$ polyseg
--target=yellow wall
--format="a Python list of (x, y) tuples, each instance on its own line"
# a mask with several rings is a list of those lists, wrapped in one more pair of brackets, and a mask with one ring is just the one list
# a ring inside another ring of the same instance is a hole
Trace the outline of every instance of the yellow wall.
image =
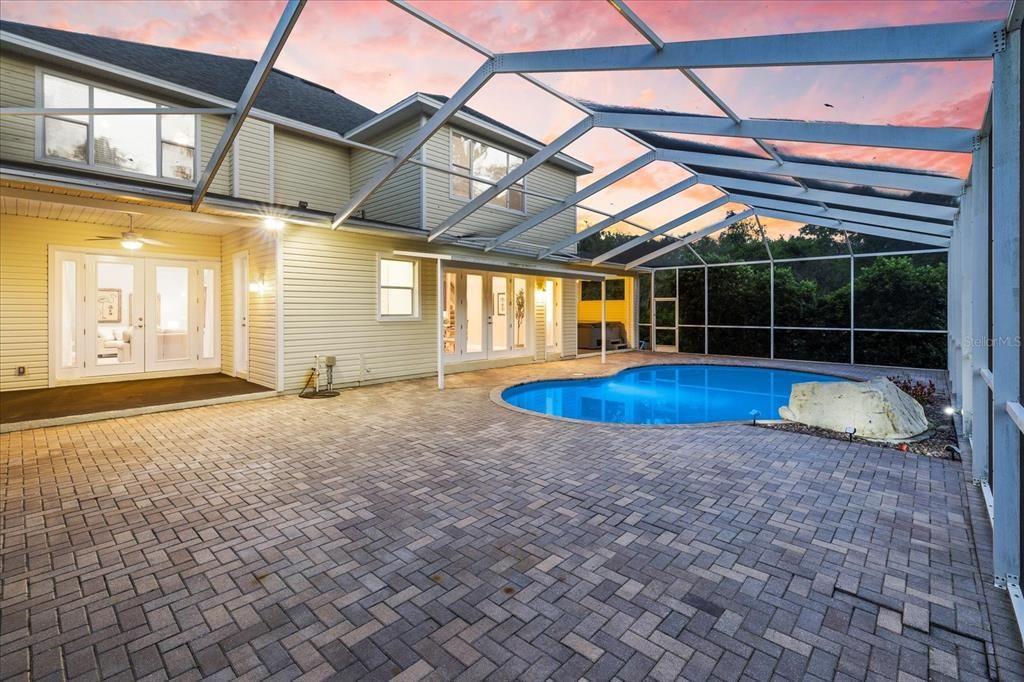
[[(48, 331), (49, 246), (84, 247), (91, 250), (124, 253), (118, 242), (85, 241), (97, 235), (117, 234), (120, 230), (107, 225), (4, 215), (0, 218), (0, 391), (46, 387), (48, 383), (49, 336)], [(146, 245), (144, 255), (176, 255), (218, 260), (221, 252), (220, 237), (146, 230), (144, 235), (169, 243), (166, 247)], [(16, 376), (17, 366), (25, 366), (28, 372), (23, 376)]]
[[(610, 322), (620, 322), (624, 325), (629, 343), (633, 346), (633, 301), (634, 281), (633, 277), (625, 277), (625, 291), (624, 300), (618, 301), (606, 301), (606, 320)], [(584, 322), (599, 322), (601, 318), (601, 301), (588, 301), (578, 300), (578, 320)]]
[(234, 287), (233, 270), (235, 253), (245, 252), (248, 256), (248, 283), (264, 282), (264, 293), (250, 292), (248, 296), (247, 327), (249, 338), (248, 381), (276, 389), (277, 373), (277, 278), (276, 255), (278, 234), (261, 229), (242, 228), (224, 236), (222, 241), (221, 282), (221, 365), (225, 373), (234, 375)]

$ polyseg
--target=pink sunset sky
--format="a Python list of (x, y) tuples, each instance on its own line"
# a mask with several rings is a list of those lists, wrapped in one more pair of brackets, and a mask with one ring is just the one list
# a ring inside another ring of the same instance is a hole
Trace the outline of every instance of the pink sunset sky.
[[(697, 72), (740, 116), (826, 120), (859, 123), (979, 127), (992, 84), (990, 61), (860, 66), (706, 69)], [(277, 63), (278, 68), (319, 83), (378, 112), (416, 91), (451, 95), (479, 65), (483, 58), (389, 3), (371, 0), (310, 0)], [(666, 41), (1005, 18), (1009, 0), (818, 1), (704, 0), (679, 1), (633, 0), (629, 6)], [(149, 43), (252, 59), (258, 59), (280, 14), (283, 2), (197, 0), (140, 2), (5, 0), (0, 7), (4, 19)], [(634, 44), (644, 41), (615, 10), (602, 0), (418, 1), (413, 4), (495, 52)], [(717, 115), (722, 113), (677, 71), (541, 75), (542, 80), (570, 95), (599, 102)], [(514, 75), (497, 76), (470, 101), (470, 106), (544, 141), (550, 141), (580, 118), (581, 113)], [(778, 143), (780, 151), (933, 170), (964, 177), (969, 169), (970, 155), (789, 143)], [(688, 175), (671, 164), (656, 163), (588, 199), (588, 204), (607, 211), (617, 211)], [(642, 153), (642, 148), (614, 131), (594, 129), (567, 150), (594, 167), (595, 173), (580, 179), (583, 186)], [(634, 216), (636, 222), (652, 228), (719, 195), (713, 188), (699, 186)], [(693, 139), (758, 152), (750, 141), (691, 137)], [(705, 222), (717, 221), (728, 206), (705, 217)], [(600, 219), (581, 210), (580, 221)], [(770, 229), (789, 230), (776, 222)]]

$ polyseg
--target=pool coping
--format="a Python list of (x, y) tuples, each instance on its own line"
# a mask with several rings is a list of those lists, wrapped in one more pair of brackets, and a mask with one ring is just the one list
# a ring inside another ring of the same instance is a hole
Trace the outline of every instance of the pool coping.
[[(681, 366), (710, 366), (788, 370), (798, 371), (789, 366), (794, 360), (763, 360), (757, 364), (737, 362), (713, 362), (685, 363), (673, 362), (639, 363), (625, 367), (617, 367), (610, 371), (553, 379), (537, 379), (496, 386), (490, 390), (489, 397), (492, 402), (506, 409), (535, 417), (576, 424), (608, 426), (620, 428), (642, 428), (647, 429), (720, 427), (746, 424), (753, 425), (751, 419), (685, 423), (657, 424), (610, 422), (580, 419), (542, 413), (513, 405), (504, 400), (502, 394), (508, 389), (545, 381), (584, 381), (612, 376), (629, 370), (652, 367)], [(811, 373), (834, 377), (850, 381), (866, 381), (861, 377), (850, 376), (851, 372), (847, 373), (815, 371)], [(755, 420), (762, 424), (787, 423), (785, 419), (777, 418)]]

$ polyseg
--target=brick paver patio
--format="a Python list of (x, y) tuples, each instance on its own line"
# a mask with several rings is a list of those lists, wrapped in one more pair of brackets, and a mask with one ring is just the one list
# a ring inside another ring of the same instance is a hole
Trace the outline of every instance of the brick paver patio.
[[(975, 552), (966, 478), (959, 463), (742, 425), (654, 429), (565, 423), (508, 410), (488, 400), (489, 389), (530, 376), (562, 376), (600, 368), (594, 359), (451, 376), (445, 393), (424, 380), (353, 389), (332, 400), (310, 401), (287, 397), (0, 435), (2, 490), (2, 673), (5, 678), (264, 678), (589, 680), (1020, 679), (1024, 669), (1015, 633), (994, 632)], [(632, 354), (609, 357), (615, 367), (651, 358)]]

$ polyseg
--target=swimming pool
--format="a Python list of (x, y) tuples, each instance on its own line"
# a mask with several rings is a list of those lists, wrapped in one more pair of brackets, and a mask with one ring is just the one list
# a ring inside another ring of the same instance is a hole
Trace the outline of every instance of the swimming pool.
[(502, 399), (512, 406), (537, 413), (585, 421), (633, 424), (677, 424), (745, 420), (751, 419), (751, 410), (757, 410), (761, 419), (779, 419), (778, 409), (788, 403), (792, 384), (813, 381), (827, 382), (844, 381), (839, 377), (781, 369), (712, 365), (659, 365), (626, 369), (612, 376), (577, 380), (546, 380), (511, 387), (501, 392)]

